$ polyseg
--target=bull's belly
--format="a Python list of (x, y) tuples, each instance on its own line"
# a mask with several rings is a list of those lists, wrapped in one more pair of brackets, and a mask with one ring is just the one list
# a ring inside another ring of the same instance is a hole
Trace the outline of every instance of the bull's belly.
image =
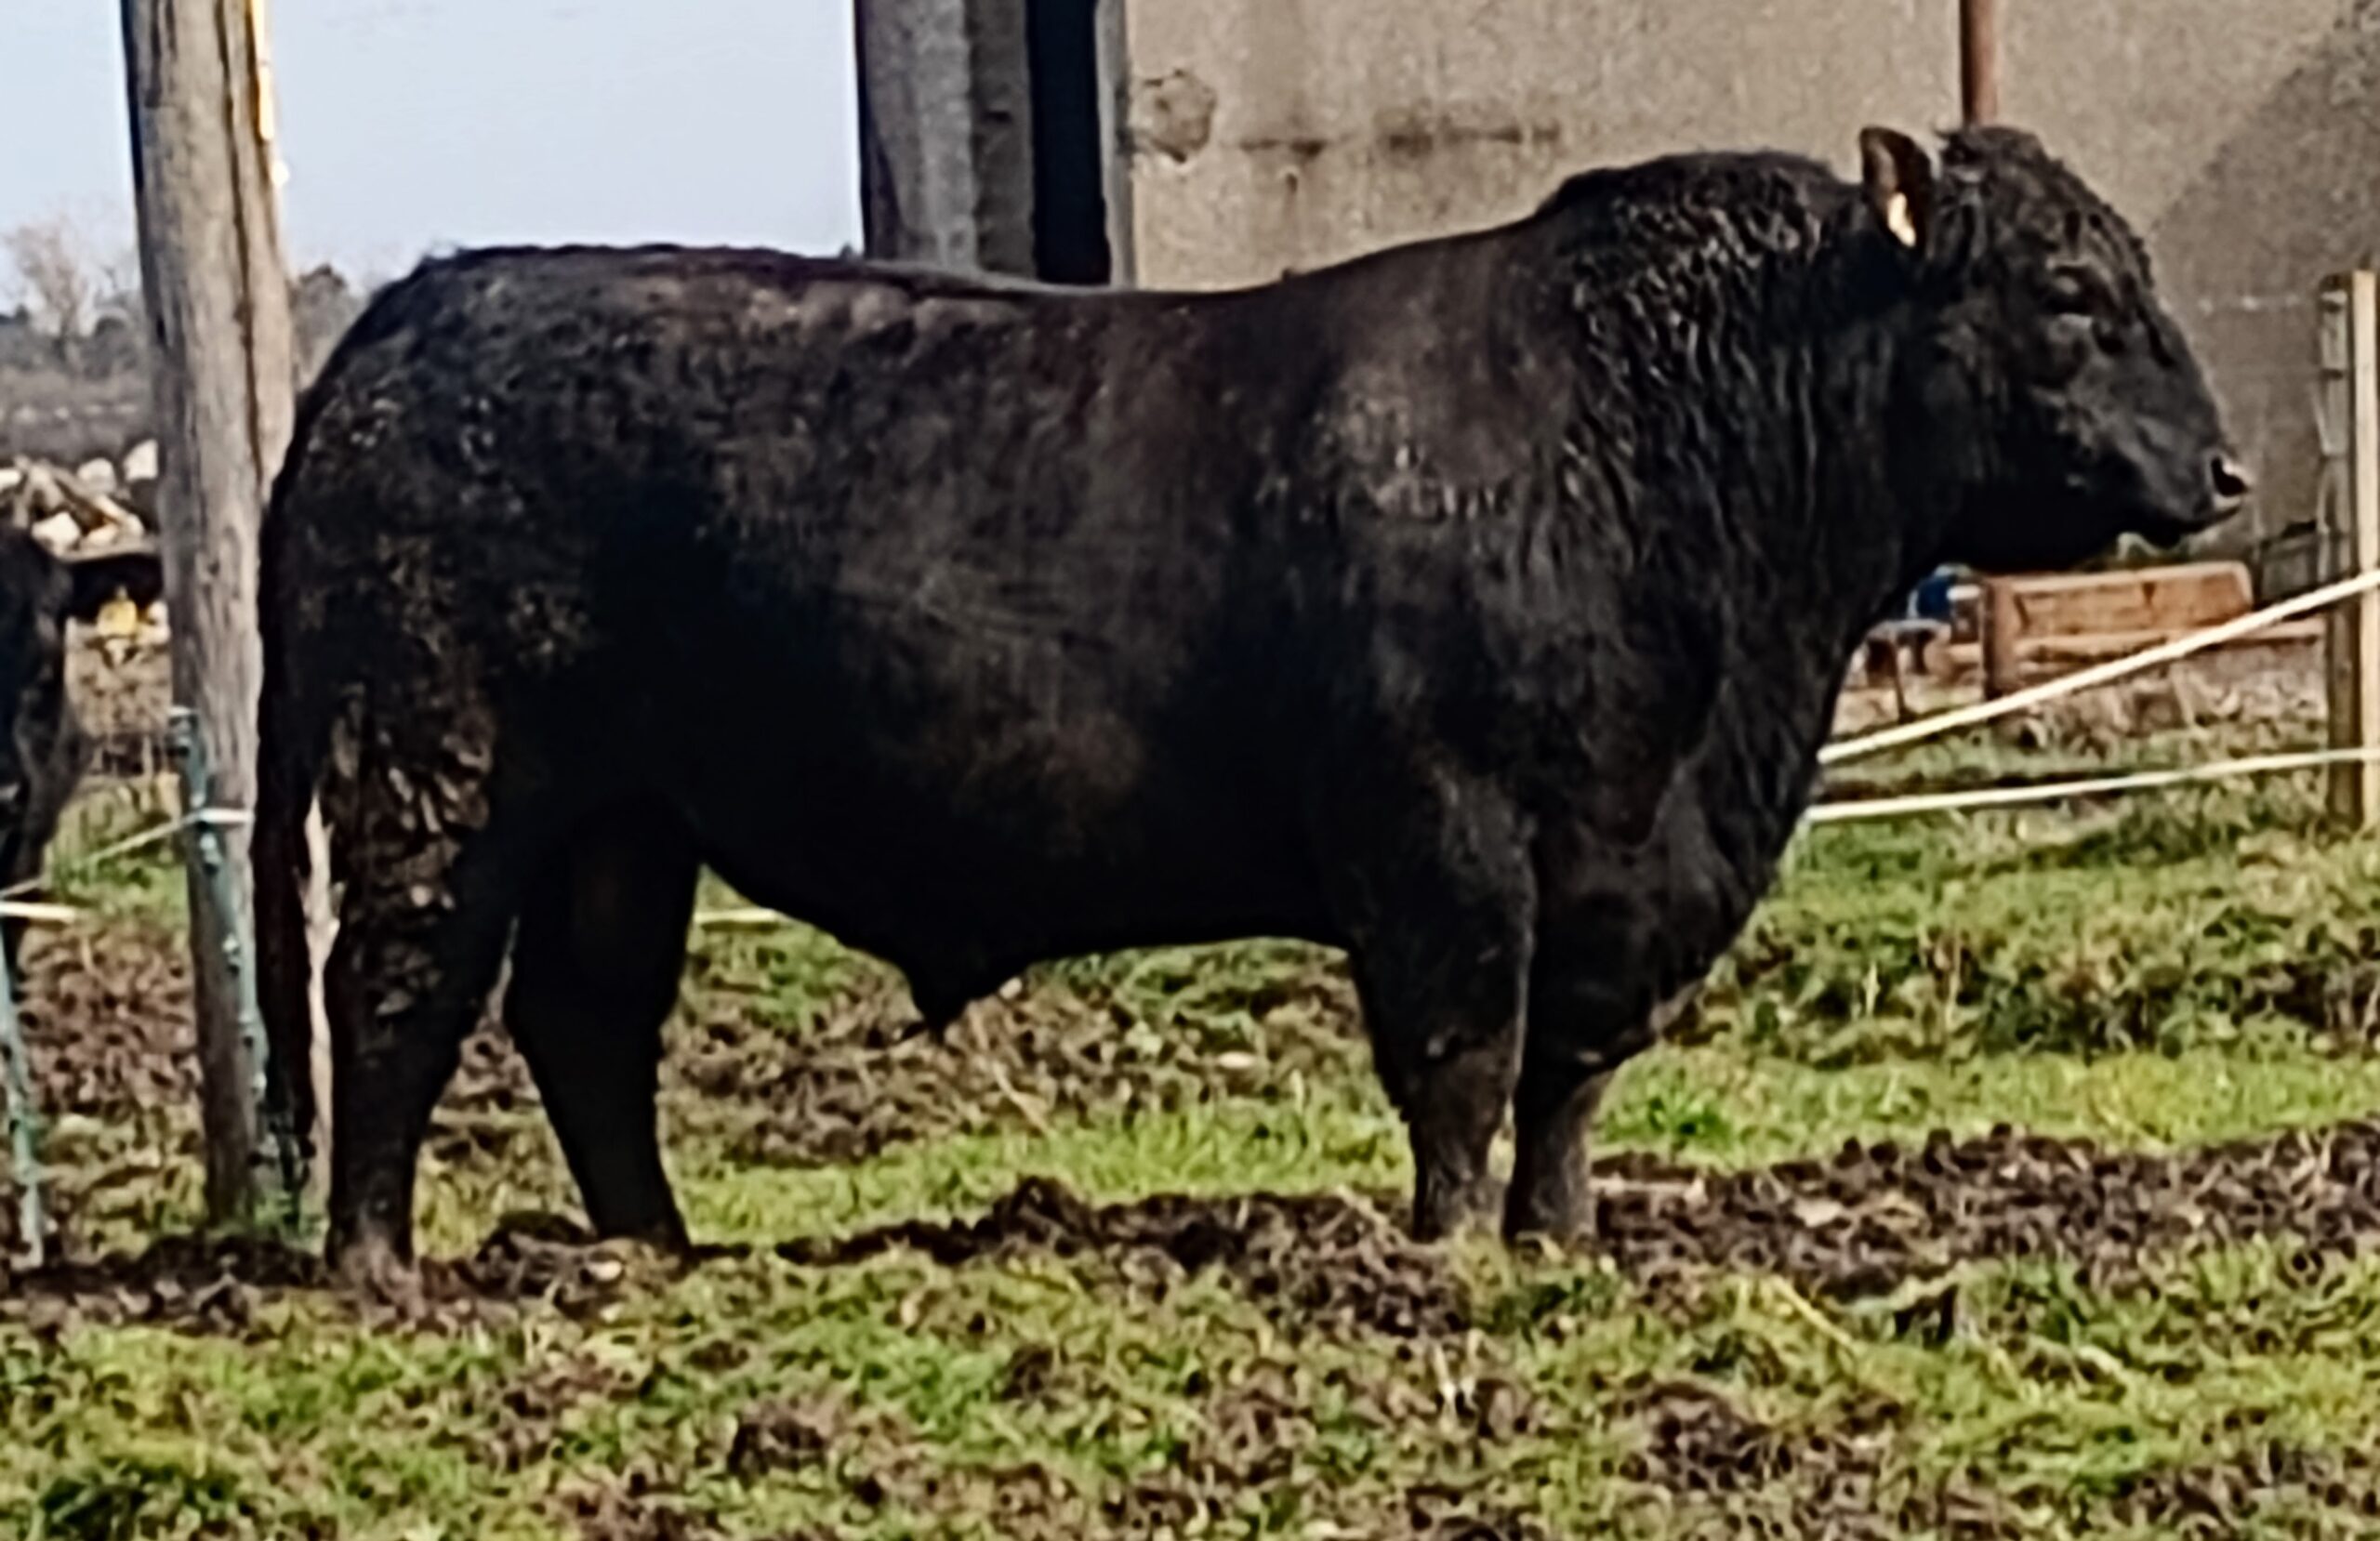
[(674, 666), (645, 694), (668, 702), (668, 680), (733, 680), (733, 700), (681, 691), (634, 759), (682, 814), (712, 868), (751, 901), (813, 924), (911, 974), (941, 970), (957, 989), (991, 989), (1033, 961), (1140, 946), (1195, 943), (1262, 935), (1331, 940), (1296, 797), (1298, 743), (1257, 718), (1250, 690), (1138, 688), (1114, 660), (1128, 639), (1010, 659), (998, 638), (895, 626), (886, 617), (844, 617), (832, 649), (794, 649), (750, 617), (707, 656), (734, 660), (733, 669)]
[(770, 797), (698, 797), (679, 800), (708, 865), (749, 901), (821, 929), (905, 971), (915, 983), (935, 979), (958, 994), (984, 994), (1033, 962), (1145, 946), (1194, 944), (1270, 935), (1331, 942), (1334, 931), (1295, 840), (1285, 831), (1253, 829), (1231, 810), (1167, 797), (1090, 819), (1046, 796), (938, 797), (892, 785), (826, 787), (793, 780)]

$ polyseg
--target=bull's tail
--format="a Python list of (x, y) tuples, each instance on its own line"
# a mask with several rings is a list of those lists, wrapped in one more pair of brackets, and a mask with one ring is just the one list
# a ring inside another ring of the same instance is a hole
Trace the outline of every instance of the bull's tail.
[(266, 520), (259, 602), (259, 627), (263, 665), (258, 731), (258, 775), (250, 849), (253, 874), (257, 984), (269, 1057), (269, 1115), (296, 1139), (296, 1150), (311, 1158), (319, 1122), (313, 971), (306, 899), (314, 866), (308, 828), (329, 745), (329, 705), (310, 680), (310, 649), (295, 637), (285, 551), (292, 479), (285, 471)]

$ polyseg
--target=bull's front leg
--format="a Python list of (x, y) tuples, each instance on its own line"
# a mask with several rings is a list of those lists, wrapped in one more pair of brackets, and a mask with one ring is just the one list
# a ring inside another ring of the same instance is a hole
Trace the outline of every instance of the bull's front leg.
[(1353, 966), (1375, 1059), (1387, 1091), (1408, 1127), (1415, 1170), (1412, 1231), (1423, 1241), (1448, 1237), (1488, 1213), (1495, 1199), (1489, 1159), (1519, 1073), (1533, 939), (1534, 886), (1517, 823), (1499, 798), (1439, 791), (1423, 820), (1365, 826), (1370, 843), (1347, 863), (1344, 890)]
[(1590, 1138), (1594, 1116), (1612, 1078), (1626, 1060), (1654, 1043), (1695, 996), (1691, 988), (1650, 1011), (1614, 994), (1608, 978), (1542, 944), (1532, 982), (1527, 1038), (1514, 1100), (1514, 1172), (1506, 1194), (1503, 1226), (1507, 1239), (1539, 1238), (1562, 1246), (1583, 1246), (1595, 1239), (1596, 1219), (1590, 1176)]

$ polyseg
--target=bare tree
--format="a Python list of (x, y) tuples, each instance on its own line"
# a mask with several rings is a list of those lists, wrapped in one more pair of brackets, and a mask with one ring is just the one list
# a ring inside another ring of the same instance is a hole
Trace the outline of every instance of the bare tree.
[(5, 237), (5, 247), (38, 323), (47, 331), (58, 349), (60, 362), (70, 366), (95, 318), (99, 282), (97, 269), (71, 220), (62, 217), (19, 227)]

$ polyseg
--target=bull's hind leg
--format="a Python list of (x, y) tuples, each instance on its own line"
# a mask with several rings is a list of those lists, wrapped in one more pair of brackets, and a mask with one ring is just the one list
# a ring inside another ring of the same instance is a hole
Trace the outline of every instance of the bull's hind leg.
[[(1391, 1100), (1408, 1125), (1415, 1169), (1413, 1231), (1421, 1240), (1441, 1239), (1468, 1226), (1492, 1202), (1491, 1149), (1510, 1103), (1518, 1070), (1532, 942), (1533, 884), (1514, 823), (1500, 800), (1432, 786), (1423, 795), (1429, 820), (1382, 836), (1378, 823), (1363, 823), (1342, 897), (1355, 978), (1379, 1070)], [(1410, 797), (1399, 799), (1396, 813), (1412, 818)]]
[(338, 867), (346, 888), (324, 984), (334, 1067), (329, 1250), (333, 1261), (351, 1282), (387, 1295), (409, 1295), (415, 1184), (419, 1154), (436, 1103), (456, 1068), (461, 1044), (482, 1010), (501, 966), (519, 885), (504, 839), (467, 823), (479, 799), (473, 780), (417, 769), (412, 775), (376, 766), (351, 790), (354, 818), (342, 819)]
[(507, 1027), (527, 1060), (596, 1231), (681, 1248), (687, 1237), (662, 1163), (654, 1112), (662, 1027), (676, 1000), (699, 872), (696, 855), (683, 828), (666, 808), (631, 804), (580, 827), (540, 869), (522, 912), (504, 1009)]

